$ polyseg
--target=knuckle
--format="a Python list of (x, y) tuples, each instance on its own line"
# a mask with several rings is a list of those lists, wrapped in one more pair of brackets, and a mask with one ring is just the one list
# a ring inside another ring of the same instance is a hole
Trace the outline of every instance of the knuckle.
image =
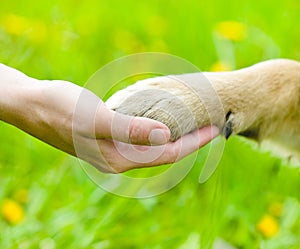
[(143, 140), (144, 133), (143, 131), (141, 122), (137, 119), (134, 119), (134, 121), (130, 123), (129, 134), (129, 142), (134, 143), (136, 143)]

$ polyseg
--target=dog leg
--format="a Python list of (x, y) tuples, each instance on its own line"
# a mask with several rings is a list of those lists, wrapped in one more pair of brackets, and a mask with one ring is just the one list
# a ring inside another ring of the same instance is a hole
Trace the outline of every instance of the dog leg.
[(200, 73), (167, 76), (152, 78), (140, 81), (114, 94), (106, 103), (111, 109), (128, 115), (148, 117), (159, 121), (167, 125), (171, 131), (171, 140), (173, 141), (197, 128), (212, 124), (218, 126), (224, 135), (228, 137), (232, 134), (238, 134), (258, 140), (269, 139), (274, 139), (299, 151), (300, 145), (300, 62), (284, 59), (276, 59), (256, 64), (250, 67), (230, 72)]

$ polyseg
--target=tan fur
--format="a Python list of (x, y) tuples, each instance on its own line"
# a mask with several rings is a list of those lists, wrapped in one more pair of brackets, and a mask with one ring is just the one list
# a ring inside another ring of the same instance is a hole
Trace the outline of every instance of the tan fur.
[(172, 141), (197, 128), (212, 124), (217, 125), (225, 135), (236, 134), (242, 134), (260, 141), (266, 139), (276, 140), (293, 151), (300, 152), (300, 62), (284, 59), (277, 59), (259, 63), (250, 67), (230, 72), (206, 73), (196, 73), (183, 75), (159, 77), (141, 81), (114, 94), (107, 102), (108, 107), (119, 112), (131, 115), (149, 117), (163, 122), (171, 129)]

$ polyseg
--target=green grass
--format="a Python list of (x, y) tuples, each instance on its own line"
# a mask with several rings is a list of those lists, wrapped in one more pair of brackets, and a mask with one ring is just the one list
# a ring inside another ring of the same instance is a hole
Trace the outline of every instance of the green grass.
[[(238, 248), (261, 249), (300, 248), (300, 189), (299, 170), (291, 167), (241, 138), (233, 137), (228, 141), (221, 161), (214, 175), (205, 184), (199, 184), (198, 179), (208, 148), (200, 150), (194, 167), (180, 184), (164, 194), (149, 199), (131, 199), (117, 196), (103, 191), (92, 182), (79, 165), (78, 161), (6, 124), (0, 122), (0, 183), (0, 206), (4, 199), (15, 199), (15, 193), (22, 188), (28, 190), (28, 201), (22, 205), (25, 212), (25, 219), (14, 226), (1, 217), (0, 222), (0, 248), (150, 248), (205, 248), (219, 237)], [(130, 53), (154, 51), (171, 53), (188, 60), (203, 70), (209, 70), (215, 62), (222, 61), (236, 69), (268, 58), (285, 57), (300, 60), (300, 35), (298, 25), (299, 21), (300, 3), (292, 0), (280, 1), (188, 1), (107, 1), (101, 0), (73, 1), (29, 1), (3, 1), (0, 10), (0, 61), (23, 71), (30, 76), (42, 79), (65, 79), (81, 85), (98, 69), (113, 60)], [(274, 203), (279, 203), (284, 207), (281, 216), (275, 217), (280, 229), (278, 234), (268, 239), (256, 228), (258, 223)], [(228, 19), (244, 24), (247, 33), (246, 37), (238, 41), (231, 42), (220, 39), (215, 32), (217, 24)], [(130, 174), (146, 174), (156, 172), (146, 169)], [(12, 25), (13, 33), (7, 25)]]

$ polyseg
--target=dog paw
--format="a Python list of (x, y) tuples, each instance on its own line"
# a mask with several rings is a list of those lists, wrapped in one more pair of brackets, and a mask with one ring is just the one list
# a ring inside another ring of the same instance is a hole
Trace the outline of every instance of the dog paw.
[[(204, 89), (202, 96), (194, 89), (175, 77), (169, 76), (163, 76), (144, 80), (137, 82), (137, 83), (117, 92), (107, 100), (106, 105), (111, 109), (124, 114), (135, 116), (147, 117), (161, 122), (168, 126), (171, 132), (171, 141), (174, 141), (180, 137), (198, 128), (213, 124), (218, 126), (220, 129), (224, 124), (224, 112), (220, 108), (216, 108), (215, 103), (209, 95)], [(231, 133), (229, 125), (226, 130), (227, 138)]]
[(159, 77), (140, 81), (114, 94), (106, 103), (108, 107), (118, 112), (129, 115), (145, 117), (153, 119), (161, 122), (168, 126), (171, 132), (171, 140), (173, 141), (177, 139), (181, 136), (197, 128), (197, 124), (192, 109), (185, 103), (188, 96), (187, 90), (178, 82), (167, 77)]

